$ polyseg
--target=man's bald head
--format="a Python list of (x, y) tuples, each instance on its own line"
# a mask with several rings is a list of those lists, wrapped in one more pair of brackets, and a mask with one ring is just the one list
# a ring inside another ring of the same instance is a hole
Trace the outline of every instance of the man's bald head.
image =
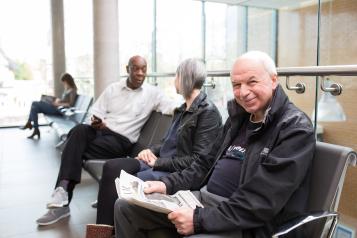
[(129, 68), (131, 66), (136, 62), (140, 62), (140, 61), (146, 65), (147, 65), (147, 63), (145, 59), (146, 58), (141, 57), (143, 56), (136, 55), (134, 56), (133, 56), (129, 59), (128, 64)]
[(127, 72), (129, 75), (127, 82), (128, 87), (134, 89), (140, 88), (144, 81), (146, 76), (147, 68), (147, 63), (145, 59), (142, 57), (137, 55), (130, 58), (126, 67)]

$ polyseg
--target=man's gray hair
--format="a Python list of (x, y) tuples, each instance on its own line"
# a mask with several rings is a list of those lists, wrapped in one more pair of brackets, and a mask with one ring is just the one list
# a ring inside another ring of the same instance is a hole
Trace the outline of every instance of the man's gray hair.
[(271, 76), (277, 75), (277, 72), (275, 63), (271, 57), (266, 53), (261, 51), (250, 51), (245, 53), (237, 59), (245, 59), (245, 58), (257, 60), (261, 62), (265, 68), (265, 69), (269, 74)]
[(207, 74), (204, 63), (201, 60), (193, 58), (191, 58), (184, 60), (178, 67), (176, 72), (176, 76), (180, 79), (179, 82), (180, 92), (183, 96), (185, 98), (189, 98), (191, 94), (194, 89), (201, 89), (206, 78)]

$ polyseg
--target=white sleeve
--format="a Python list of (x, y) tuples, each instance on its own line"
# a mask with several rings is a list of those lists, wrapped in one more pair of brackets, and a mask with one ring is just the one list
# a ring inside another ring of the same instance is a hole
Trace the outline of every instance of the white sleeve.
[(108, 101), (110, 97), (111, 91), (112, 86), (110, 86), (105, 89), (95, 102), (92, 107), (91, 110), (92, 115), (96, 115), (98, 117), (102, 119), (105, 119), (107, 110)]

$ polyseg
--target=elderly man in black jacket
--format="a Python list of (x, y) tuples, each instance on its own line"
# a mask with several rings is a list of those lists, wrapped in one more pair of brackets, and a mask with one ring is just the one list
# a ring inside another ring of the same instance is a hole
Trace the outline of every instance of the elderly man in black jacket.
[(309, 173), (315, 146), (315, 139), (312, 124), (308, 117), (290, 102), (277, 80), (277, 74), (274, 62), (267, 54), (257, 51), (251, 51), (238, 58), (231, 71), (231, 80), (235, 99), (228, 103), (229, 117), (225, 125), (223, 135), (219, 137), (206, 158), (199, 158), (188, 168), (180, 172), (174, 173), (157, 181), (149, 181), (145, 193), (157, 192), (171, 194), (179, 190), (199, 190), (199, 197), (205, 208), (181, 208), (166, 215), (153, 212), (137, 206), (131, 205), (122, 200), (118, 200), (115, 206), (115, 221), (116, 235), (121, 238), (132, 237), (146, 237), (146, 232), (153, 229), (162, 228), (175, 230), (179, 235), (197, 237), (270, 237), (274, 227), (289, 218), (303, 213), (306, 207), (309, 187)]

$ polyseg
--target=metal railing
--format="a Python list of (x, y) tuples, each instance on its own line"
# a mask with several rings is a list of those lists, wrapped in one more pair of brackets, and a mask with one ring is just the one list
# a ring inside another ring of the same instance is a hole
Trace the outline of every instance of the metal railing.
[[(304, 83), (298, 82), (295, 86), (291, 86), (289, 80), (291, 76), (312, 76), (321, 77), (320, 87), (323, 92), (329, 92), (335, 96), (342, 94), (342, 85), (335, 83), (331, 84), (329, 88), (325, 86), (325, 76), (357, 76), (357, 65), (335, 65), (333, 66), (321, 66), (287, 67), (283, 67), (277, 68), (278, 76), (281, 77), (286, 77), (286, 88), (289, 90), (293, 90), (297, 93), (304, 93), (306, 86)], [(223, 71), (207, 71), (207, 77), (212, 79), (207, 83), (203, 86), (215, 88), (215, 83), (214, 79), (221, 77), (230, 77), (230, 71), (225, 70)], [(151, 73), (146, 76), (154, 79), (154, 83), (156, 83), (156, 78), (161, 77), (174, 77), (176, 73)], [(126, 75), (121, 77), (127, 77)]]

